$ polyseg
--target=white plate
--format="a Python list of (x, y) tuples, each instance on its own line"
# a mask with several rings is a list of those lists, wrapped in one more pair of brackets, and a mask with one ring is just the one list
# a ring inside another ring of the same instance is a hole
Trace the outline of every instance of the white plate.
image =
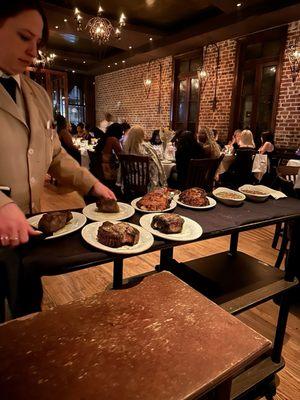
[(140, 222), (141, 226), (154, 235), (166, 239), (177, 241), (189, 241), (194, 240), (200, 237), (203, 232), (202, 227), (198, 223), (191, 219), (183, 216), (181, 216), (184, 220), (184, 224), (180, 233), (170, 234), (166, 234), (152, 228), (151, 225), (152, 220), (155, 215), (159, 215), (162, 213), (157, 213), (155, 214), (149, 214), (145, 215), (140, 218)]
[[(53, 233), (53, 235), (46, 238), (46, 240), (48, 240), (63, 236), (64, 236), (73, 232), (80, 229), (83, 225), (84, 226), (87, 220), (85, 216), (83, 214), (76, 212), (72, 212), (73, 217), (64, 227), (57, 231)], [(35, 226), (33, 227), (38, 228), (38, 225), (39, 221), (44, 214), (40, 214), (31, 217), (27, 219), (30, 225)]]
[(165, 209), (166, 210), (161, 210), (151, 211), (143, 210), (137, 207), (137, 202), (143, 197), (140, 197), (133, 200), (132, 199), (131, 205), (137, 210), (144, 213), (151, 213), (166, 212), (170, 211), (174, 209), (175, 209), (176, 205), (177, 205), (175, 201), (173, 200), (172, 199), (169, 208)]
[(177, 203), (178, 204), (185, 207), (193, 209), (203, 210), (213, 208), (217, 204), (215, 199), (212, 198), (208, 196), (206, 196), (209, 201), (209, 205), (205, 206), (193, 206), (183, 203), (182, 202), (177, 199), (179, 199), (179, 195), (175, 195), (174, 198), (174, 199)]
[(243, 190), (257, 190), (263, 192), (263, 190), (258, 187), (254, 185), (247, 184), (238, 188), (239, 191), (243, 194), (250, 200), (254, 201), (255, 202), (263, 202), (269, 197), (269, 193), (261, 194), (254, 194), (248, 193), (245, 191)]
[[(219, 187), (213, 191), (213, 195), (217, 198), (217, 200), (227, 205), (233, 206), (237, 206), (243, 203), (243, 202), (246, 198), (247, 197), (243, 194), (237, 191), (224, 187)], [(219, 192), (223, 192), (234, 193), (238, 195), (239, 195), (239, 199), (226, 198), (220, 197), (218, 195)]]
[(118, 202), (118, 204), (120, 211), (117, 213), (106, 213), (97, 211), (97, 207), (95, 203), (90, 204), (83, 209), (83, 214), (88, 218), (93, 221), (104, 221), (102, 220), (111, 221), (118, 221), (126, 219), (132, 216), (135, 212), (134, 208), (128, 204), (120, 202)]
[[(152, 234), (143, 228), (139, 226), (134, 224), (129, 224), (133, 227), (139, 230), (140, 234), (139, 242), (133, 246), (128, 246), (128, 245), (117, 248), (108, 247), (102, 244), (97, 240), (97, 236), (98, 228), (102, 225), (104, 221), (100, 222), (94, 222), (87, 225), (82, 229), (81, 234), (84, 240), (91, 245), (101, 250), (108, 252), (119, 254), (134, 254), (142, 252), (148, 249), (153, 245), (154, 241)], [(119, 223), (116, 221), (109, 221), (114, 224)]]

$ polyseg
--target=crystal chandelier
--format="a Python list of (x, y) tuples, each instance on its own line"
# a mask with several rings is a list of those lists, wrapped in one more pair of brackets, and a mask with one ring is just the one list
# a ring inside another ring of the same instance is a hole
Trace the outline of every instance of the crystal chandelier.
[(289, 45), (286, 50), (289, 61), (292, 78), (292, 81), (295, 82), (298, 75), (300, 71), (300, 41), (298, 37), (298, 40), (296, 40)]
[(39, 67), (45, 67), (45, 65), (51, 66), (54, 61), (56, 57), (56, 54), (54, 53), (47, 54), (42, 52), (41, 50), (38, 50), (38, 55), (34, 60), (33, 62), (34, 66)]
[[(125, 26), (126, 22), (125, 23), (126, 18), (123, 12), (121, 15), (117, 27), (114, 27), (110, 20), (103, 16), (103, 8), (99, 5), (97, 16), (90, 19), (87, 24), (86, 28), (89, 32), (90, 36), (92, 40), (100, 45), (102, 45), (108, 42), (113, 34), (115, 38), (120, 39), (121, 37), (121, 29)], [(77, 30), (82, 30), (82, 17), (79, 10), (76, 7), (74, 12), (75, 18), (77, 25)]]

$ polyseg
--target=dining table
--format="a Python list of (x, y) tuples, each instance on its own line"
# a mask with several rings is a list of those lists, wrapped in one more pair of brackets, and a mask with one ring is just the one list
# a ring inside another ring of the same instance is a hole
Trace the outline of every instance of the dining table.
[[(153, 274), (166, 270), (171, 272), (196, 290), (202, 293), (231, 314), (236, 315), (263, 302), (280, 295), (281, 301), (276, 329), (271, 353), (249, 372), (252, 390), (258, 382), (270, 385), (274, 381), (276, 373), (285, 366), (281, 355), (289, 309), (290, 292), (298, 285), (300, 249), (300, 200), (287, 197), (276, 200), (271, 198), (261, 203), (246, 201), (239, 207), (230, 207), (218, 202), (213, 209), (201, 210), (192, 209), (177, 205), (173, 212), (191, 219), (200, 224), (204, 233), (193, 241), (199, 241), (222, 236), (230, 236), (230, 245), (228, 251), (203, 257), (183, 263), (178, 263), (174, 257), (174, 248), (191, 242), (179, 242), (155, 237), (153, 245), (142, 253), (160, 251), (160, 264), (153, 267)], [(57, 239), (41, 241), (23, 246), (20, 251), (24, 271), (30, 271), (41, 276), (61, 274), (97, 265), (101, 268), (104, 263), (113, 262), (112, 288), (117, 289), (124, 287), (127, 283), (123, 276), (126, 259), (135, 255), (115, 254), (96, 249), (83, 240), (81, 232), (78, 231)], [(284, 271), (274, 268), (247, 254), (238, 250), (239, 233), (284, 222), (288, 224), (290, 232), (290, 248)], [(235, 381), (234, 387), (237, 394), (241, 394), (245, 389), (243, 385), (244, 380), (243, 376)], [(136, 212), (127, 221), (138, 225), (143, 212)]]

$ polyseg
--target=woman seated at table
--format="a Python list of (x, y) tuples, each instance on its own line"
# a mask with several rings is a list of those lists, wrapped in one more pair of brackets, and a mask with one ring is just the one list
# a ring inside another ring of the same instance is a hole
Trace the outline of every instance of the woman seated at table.
[(78, 122), (77, 129), (77, 133), (76, 137), (79, 138), (84, 139), (82, 140), (87, 140), (88, 138), (89, 132), (87, 131), (86, 130), (84, 125), (81, 121), (79, 124)]
[(81, 161), (81, 155), (79, 150), (78, 147), (73, 144), (73, 141), (71, 133), (71, 126), (61, 114), (56, 115), (56, 121), (57, 125), (56, 127), (59, 138), (61, 143), (63, 147), (74, 159), (80, 163)]
[(203, 127), (199, 132), (199, 137), (204, 137), (205, 141), (203, 145), (204, 150), (207, 158), (219, 158), (221, 154), (221, 149), (217, 142), (216, 141), (214, 134), (214, 132), (206, 127)]
[[(175, 154), (176, 162), (176, 171), (172, 171), (170, 179), (169, 184), (173, 187), (183, 188), (184, 186), (188, 171), (189, 163), (191, 159), (200, 159), (206, 157), (205, 151), (202, 144), (198, 142), (196, 134), (189, 131), (184, 131), (178, 141), (176, 155)], [(175, 176), (177, 172), (177, 177)]]
[(160, 131), (157, 129), (153, 131), (152, 136), (150, 140), (150, 142), (157, 154), (159, 159), (163, 159), (164, 151), (163, 143), (160, 136)]
[(250, 184), (254, 182), (254, 178), (252, 172), (253, 158), (255, 154), (255, 144), (253, 138), (252, 132), (249, 130), (243, 130), (240, 135), (239, 143), (239, 147), (235, 154), (235, 158), (233, 162), (230, 166), (227, 172), (221, 175), (221, 183), (229, 187), (236, 188), (244, 184)]
[(97, 156), (101, 156), (102, 160), (101, 161), (103, 175), (105, 180), (111, 182), (115, 182), (117, 178), (118, 169), (119, 165), (117, 156), (123, 151), (119, 141), (121, 138), (123, 133), (121, 125), (117, 123), (113, 123), (107, 127), (106, 135), (103, 139), (98, 142), (95, 148), (95, 152)]
[(128, 134), (127, 139), (124, 145), (124, 152), (128, 154), (148, 156), (150, 157), (150, 185), (149, 190), (159, 187), (166, 186), (166, 176), (161, 162), (158, 157), (156, 152), (151, 144), (151, 143), (145, 141), (145, 132), (143, 128), (139, 125), (135, 125), (129, 130)]
[(274, 152), (274, 136), (270, 131), (266, 131), (261, 134), (261, 146), (258, 151), (261, 154), (265, 154), (269, 155), (270, 153)]
[(235, 152), (239, 147), (240, 137), (242, 132), (240, 129), (236, 129), (233, 134), (232, 138), (225, 147), (225, 152), (229, 153), (234, 154)]

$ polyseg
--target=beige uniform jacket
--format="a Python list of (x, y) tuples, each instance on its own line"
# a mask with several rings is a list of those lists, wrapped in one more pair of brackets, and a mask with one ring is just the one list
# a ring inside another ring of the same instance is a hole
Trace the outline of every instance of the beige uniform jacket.
[(97, 180), (88, 170), (82, 167), (62, 148), (56, 131), (52, 129), (53, 116), (51, 103), (47, 92), (39, 85), (24, 75), (21, 75), (21, 87), (24, 100), (26, 116), (25, 120), (17, 105), (0, 83), (0, 186), (9, 186), (11, 190), (11, 198), (9, 198), (0, 191), (0, 207), (13, 201), (26, 213), (40, 211), (40, 198), (46, 173), (48, 172), (59, 181), (59, 183), (67, 187), (73, 188), (84, 194), (88, 193)]

